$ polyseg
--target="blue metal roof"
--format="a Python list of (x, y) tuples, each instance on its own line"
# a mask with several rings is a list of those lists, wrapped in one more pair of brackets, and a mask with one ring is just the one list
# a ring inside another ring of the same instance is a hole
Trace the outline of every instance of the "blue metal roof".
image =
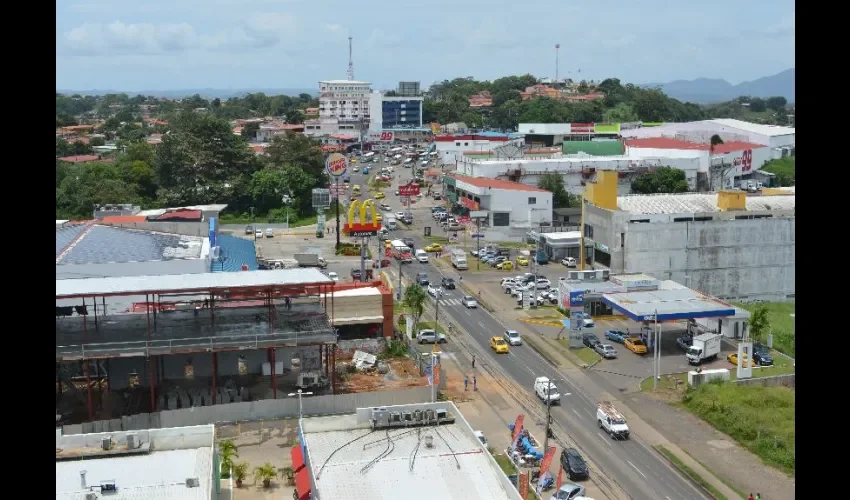
[[(76, 264), (94, 264), (140, 262), (200, 258), (203, 245), (203, 238), (173, 234), (94, 225), (77, 242), (57, 263), (57, 265)], [(60, 243), (57, 235), (57, 249)]]
[(249, 270), (253, 271), (258, 269), (258, 264), (256, 256), (256, 251), (254, 242), (248, 239), (227, 235), (216, 235), (216, 243), (220, 248), (220, 260), (211, 262), (211, 272), (226, 272), (241, 271), (243, 263), (247, 265)]
[(89, 226), (86, 224), (75, 224), (77, 225), (61, 226), (56, 226), (56, 254), (57, 256), (79, 235)]
[(659, 321), (666, 321), (712, 317), (730, 317), (735, 315), (735, 308), (717, 299), (703, 295), (693, 290), (682, 287), (682, 288), (635, 292), (615, 293), (603, 293), (602, 301), (636, 321), (653, 321), (656, 313)]

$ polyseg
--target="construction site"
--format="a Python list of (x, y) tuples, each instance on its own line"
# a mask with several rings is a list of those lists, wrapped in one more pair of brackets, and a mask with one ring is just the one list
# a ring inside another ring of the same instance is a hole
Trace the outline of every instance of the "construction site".
[(349, 368), (360, 351), (356, 348), (340, 348), (340, 343), (358, 344), (392, 335), (383, 324), (385, 309), (392, 310), (392, 295), (378, 282), (345, 284), (333, 282), (316, 268), (219, 273), (68, 279), (56, 281), (56, 411), (58, 424), (72, 424), (151, 412), (283, 397), (299, 387), (318, 395), (423, 385), (423, 380), (415, 366), (393, 361), (378, 369), (373, 356), (368, 366)]

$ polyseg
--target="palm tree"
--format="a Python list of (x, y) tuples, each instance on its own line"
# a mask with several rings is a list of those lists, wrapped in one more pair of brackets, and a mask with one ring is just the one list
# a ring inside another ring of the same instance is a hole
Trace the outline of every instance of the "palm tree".
[(233, 468), (233, 459), (239, 457), (237, 446), (230, 440), (224, 440), (219, 443), (219, 450), (221, 469), (223, 473), (222, 476), (226, 475), (229, 477), (231, 469)]
[(261, 480), (264, 487), (269, 487), (272, 479), (278, 476), (279, 472), (277, 468), (269, 462), (267, 462), (260, 466), (254, 470), (253, 475), (255, 483), (259, 480)]
[(413, 324), (412, 328), (415, 333), (420, 318), (424, 312), (424, 309), (427, 298), (427, 294), (421, 286), (417, 284), (411, 284), (405, 291), (403, 302), (406, 307), (411, 311), (413, 318)]

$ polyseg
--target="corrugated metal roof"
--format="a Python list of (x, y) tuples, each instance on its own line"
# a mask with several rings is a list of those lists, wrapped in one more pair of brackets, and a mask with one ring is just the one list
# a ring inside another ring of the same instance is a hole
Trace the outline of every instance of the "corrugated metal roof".
[[(199, 237), (98, 225), (93, 225), (56, 263), (57, 265), (78, 264), (95, 264), (156, 261), (180, 259), (196, 259), (202, 256), (204, 238)], [(57, 230), (57, 255), (60, 250), (60, 242)]]
[[(717, 193), (684, 193), (676, 194), (634, 195), (619, 196), (617, 200), (618, 209), (634, 214), (678, 214), (719, 212), (717, 205)], [(795, 211), (795, 195), (790, 195), (760, 196), (748, 196), (746, 200), (746, 211), (758, 211), (762, 212), (779, 211)]]
[(640, 292), (608, 293), (604, 294), (602, 298), (603, 302), (624, 313), (635, 321), (653, 321), (656, 313), (659, 321), (665, 321), (704, 317), (719, 317), (734, 316), (736, 312), (732, 306), (713, 298), (701, 294), (693, 290), (684, 287), (679, 289), (669, 289)]
[(258, 269), (255, 244), (252, 240), (228, 235), (216, 235), (216, 243), (220, 248), (220, 260), (211, 262), (211, 270), (214, 272), (219, 271), (230, 272), (241, 271), (243, 265), (247, 265), (249, 271), (254, 271)]
[(214, 273), (123, 277), (89, 278), (56, 280), (56, 299), (100, 295), (144, 295), (163, 291), (184, 292), (219, 290), (242, 287), (277, 287), (289, 285), (322, 284), (329, 284), (333, 281), (315, 268), (254, 271), (227, 273)]
[(743, 131), (771, 137), (790, 135), (795, 135), (795, 128), (770, 125), (766, 125), (753, 123), (735, 119), (712, 119), (707, 122), (738, 129)]
[(57, 256), (76, 238), (83, 232), (85, 231), (88, 226), (87, 224), (78, 224), (74, 225), (65, 225), (63, 226), (57, 225), (56, 230), (56, 254)]

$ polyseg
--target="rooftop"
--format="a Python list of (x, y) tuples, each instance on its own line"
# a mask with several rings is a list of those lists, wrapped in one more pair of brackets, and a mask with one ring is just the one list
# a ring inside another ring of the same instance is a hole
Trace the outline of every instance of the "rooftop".
[(325, 81), (320, 81), (319, 84), (348, 84), (353, 85), (357, 84), (362, 85), (369, 85), (372, 83), (366, 81), (344, 80), (327, 80)]
[[(717, 193), (683, 193), (679, 194), (629, 195), (617, 197), (618, 210), (634, 214), (655, 214), (704, 213), (719, 212), (717, 205)], [(795, 194), (787, 195), (763, 196), (746, 196), (746, 212), (795, 211)]]
[(654, 315), (658, 314), (658, 321), (666, 321), (707, 317), (722, 317), (733, 316), (737, 313), (732, 306), (717, 299), (709, 297), (677, 284), (676, 288), (636, 292), (607, 293), (602, 296), (602, 301), (617, 310), (623, 312), (633, 320), (638, 321), (650, 321), (654, 319)]
[(707, 121), (716, 124), (739, 129), (744, 131), (771, 137), (789, 135), (795, 135), (795, 128), (770, 125), (757, 124), (735, 119), (713, 119)]
[[(656, 137), (652, 138), (630, 139), (626, 141), (626, 145), (630, 147), (660, 149), (674, 149), (711, 151), (711, 144), (703, 144), (665, 137)], [(752, 149), (758, 149), (766, 147), (764, 145), (739, 141), (732, 141), (716, 145), (713, 150), (713, 154), (722, 154)]]
[(456, 180), (477, 187), (484, 188), (510, 190), (517, 191), (540, 192), (544, 192), (549, 193), (549, 191), (533, 186), (500, 179), (496, 179), (475, 177), (470, 177), (458, 175), (452, 175)]
[(541, 233), (541, 235), (544, 239), (554, 241), (581, 239), (581, 231), (567, 231), (567, 232), (563, 232)]
[[(314, 496), (339, 500), (374, 500), (399, 498), (399, 492), (405, 492), (410, 497), (416, 497), (427, 491), (430, 498), (467, 500), (480, 499), (495, 500), (520, 498), (492, 457), (474, 434), (471, 427), (461, 417), (454, 423), (373, 431), (368, 421), (360, 423), (357, 415), (309, 418), (304, 421), (304, 441), (316, 490)], [(419, 407), (434, 406), (427, 404), (387, 407), (388, 411), (411, 411)], [(459, 413), (451, 402), (438, 404), (457, 417)], [(433, 448), (425, 446), (425, 438), (430, 435), (433, 440)]]
[[(136, 431), (141, 446), (133, 452), (127, 450), (126, 433), (94, 434), (57, 436), (56, 500), (79, 500), (85, 498), (85, 493), (98, 492), (103, 482), (114, 482), (117, 490), (103, 497), (115, 500), (210, 500), (212, 493), (212, 482), (214, 455), (213, 449), (214, 427), (210, 425), (193, 427)], [(104, 437), (110, 437), (114, 442), (115, 453), (100, 451), (100, 440)], [(197, 486), (187, 487), (187, 479), (197, 480)], [(82, 484), (81, 471), (85, 471), (86, 489)], [(87, 460), (80, 460), (79, 456), (87, 456)], [(63, 454), (70, 458), (62, 459)]]
[(331, 284), (331, 280), (317, 269), (309, 268), (251, 271), (233, 273), (213, 273), (122, 277), (87, 278), (60, 280), (56, 280), (56, 299), (107, 295), (143, 295), (164, 292), (203, 292), (242, 287), (248, 288), (277, 287), (290, 285)]
[(69, 156), (57, 158), (58, 160), (71, 163), (78, 163), (98, 161), (102, 159), (100, 155), (76, 155), (74, 156)]
[(202, 259), (206, 238), (98, 225), (83, 225), (57, 228), (56, 248), (57, 256), (56, 265), (81, 264), (96, 264), (157, 261), (180, 259)]

